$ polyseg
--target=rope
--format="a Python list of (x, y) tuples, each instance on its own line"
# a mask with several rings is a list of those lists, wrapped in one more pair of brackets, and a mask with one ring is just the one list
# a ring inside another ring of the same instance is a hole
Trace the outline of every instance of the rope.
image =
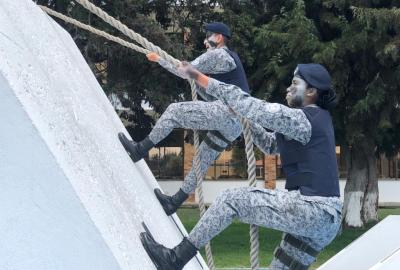
[[(199, 196), (199, 200), (200, 216), (201, 217), (205, 214), (206, 210), (204, 199), (203, 186), (203, 176), (201, 172), (200, 161), (200, 156), (199, 147), (200, 143), (198, 131), (194, 131), (194, 145), (195, 149), (194, 162), (194, 166), (195, 174), (197, 181), (197, 187)], [(207, 242), (205, 246), (205, 250), (207, 262), (208, 265), (211, 270), (215, 270), (215, 266), (212, 254), (211, 246), (210, 242)], [(195, 90), (195, 86), (193, 81), (191, 81), (192, 93), (192, 100), (197, 100), (197, 94)], [(193, 87), (192, 85), (193, 82)]]
[(159, 47), (155, 45), (139, 34), (130, 29), (125, 25), (118, 20), (109, 15), (104, 11), (93, 4), (86, 0), (74, 0), (81, 5), (86, 9), (92, 13), (96, 15), (104, 21), (118, 30), (130, 38), (135, 41), (143, 47), (149, 50), (158, 54), (167, 61), (175, 65), (179, 65), (180, 61), (174, 58)]
[[(74, 0), (85, 8), (102, 19), (104, 21), (120, 31), (124, 34), (144, 47), (145, 49), (139, 47), (135, 45), (96, 29), (92, 27), (81, 23), (75, 20), (42, 6), (41, 7), (43, 10), (51, 15), (64, 20), (86, 30), (99, 35), (139, 52), (146, 54), (150, 52), (155, 52), (172, 64), (177, 65), (181, 62), (174, 58), (164, 51), (159, 47), (155, 45), (139, 34), (130, 29), (125, 25), (88, 1), (86, 0)], [(253, 142), (248, 121), (243, 118), (241, 118), (246, 147), (246, 154), (248, 162), (248, 168), (249, 186), (255, 186), (256, 182), (255, 171), (256, 165), (253, 148)], [(195, 163), (194, 161), (195, 170), (198, 186), (199, 199), (200, 215), (203, 216), (206, 210), (204, 200), (204, 196), (202, 187), (203, 177), (201, 174), (199, 152), (199, 136), (197, 131), (194, 131)], [(256, 270), (259, 266), (258, 253), (259, 252), (258, 231), (257, 226), (251, 224), (250, 229), (251, 250), (250, 254), (252, 270)], [(210, 243), (207, 243), (205, 248), (208, 266), (211, 270), (215, 270)], [(191, 79), (190, 84), (192, 92), (192, 100), (196, 101), (197, 99), (196, 87), (195, 82)]]
[[(248, 163), (247, 172), (248, 170), (249, 187), (256, 187), (256, 161), (253, 149), (253, 139), (251, 133), (249, 121), (242, 117), (240, 117), (240, 121), (242, 125), (245, 142), (246, 154)], [(252, 270), (257, 270), (259, 267), (259, 240), (258, 227), (252, 223), (250, 226), (250, 261)]]
[(152, 52), (148, 50), (134, 44), (126, 41), (118, 37), (109, 34), (103, 31), (97, 29), (93, 27), (82, 23), (74, 19), (57, 12), (44, 6), (39, 5), (40, 8), (47, 13), (52, 16), (56, 17), (74, 25), (78, 27), (105, 38), (111, 41), (118, 43), (123, 46), (127, 47), (141, 53), (146, 54)]

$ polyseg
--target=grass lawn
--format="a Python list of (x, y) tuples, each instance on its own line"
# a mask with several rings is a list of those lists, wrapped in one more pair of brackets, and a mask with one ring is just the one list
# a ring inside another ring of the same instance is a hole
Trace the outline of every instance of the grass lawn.
[[(245, 267), (250, 267), (249, 260), (249, 225), (235, 221), (228, 228), (215, 238), (211, 242), (215, 264), (217, 268), (232, 267), (238, 268)], [(341, 234), (319, 255), (317, 261), (312, 265), (311, 269), (315, 269), (350, 243), (361, 235), (376, 223), (368, 224), (365, 228), (357, 229), (348, 228), (343, 230)], [(262, 267), (267, 267), (272, 259), (274, 249), (278, 244), (281, 239), (281, 232), (269, 229), (260, 228), (260, 262)], [(183, 208), (178, 210), (178, 215), (189, 232), (194, 227), (199, 218), (199, 213), (198, 209)], [(379, 211), (379, 219), (381, 220), (388, 215), (400, 215), (400, 208), (381, 208)], [(205, 259), (204, 249), (201, 252)]]

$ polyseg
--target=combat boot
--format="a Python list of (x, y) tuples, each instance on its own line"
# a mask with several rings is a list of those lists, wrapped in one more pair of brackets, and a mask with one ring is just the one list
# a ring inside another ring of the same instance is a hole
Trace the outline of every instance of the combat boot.
[(159, 244), (146, 232), (142, 232), (140, 235), (141, 241), (146, 251), (158, 270), (180, 270), (195, 256), (197, 252), (197, 248), (185, 237), (177, 246), (171, 249), (167, 248), (163, 245)]
[(133, 161), (136, 162), (140, 160), (146, 156), (151, 148), (154, 147), (154, 143), (147, 137), (143, 140), (142, 141), (137, 143), (133, 141), (131, 141), (122, 133), (118, 133), (118, 137), (121, 143), (130, 156)]
[(172, 196), (169, 196), (162, 193), (160, 189), (157, 188), (153, 190), (156, 196), (163, 208), (165, 212), (168, 216), (171, 215), (176, 212), (176, 211), (189, 196), (189, 195), (180, 189), (177, 193)]

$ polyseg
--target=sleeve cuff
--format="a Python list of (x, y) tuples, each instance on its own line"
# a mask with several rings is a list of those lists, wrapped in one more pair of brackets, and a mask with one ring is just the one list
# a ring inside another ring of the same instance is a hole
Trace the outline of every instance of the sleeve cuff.
[(208, 85), (206, 89), (206, 93), (210, 94), (211, 95), (215, 96), (215, 94), (218, 90), (218, 85), (219, 87), (220, 82), (210, 77), (208, 83)]
[(166, 66), (167, 62), (165, 59), (161, 58), (160, 59), (158, 62), (158, 64), (162, 66)]

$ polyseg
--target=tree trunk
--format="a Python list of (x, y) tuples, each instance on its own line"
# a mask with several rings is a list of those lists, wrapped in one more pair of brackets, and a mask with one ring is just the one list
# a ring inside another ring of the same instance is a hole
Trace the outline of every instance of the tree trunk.
[(378, 194), (379, 196), (377, 177), (377, 160), (375, 154), (375, 146), (373, 142), (365, 141), (353, 145), (347, 149), (347, 168), (348, 174), (344, 194), (343, 219), (344, 226), (357, 227), (362, 227), (365, 223), (378, 220), (377, 210), (378, 208)]

